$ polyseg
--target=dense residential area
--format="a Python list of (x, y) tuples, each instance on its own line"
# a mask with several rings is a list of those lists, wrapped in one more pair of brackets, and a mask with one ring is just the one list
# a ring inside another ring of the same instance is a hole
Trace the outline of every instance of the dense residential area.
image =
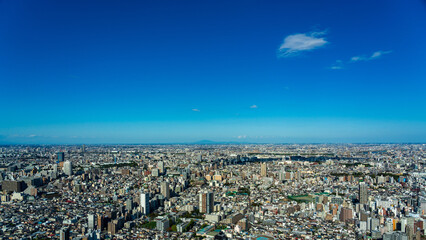
[(88, 240), (107, 239), (338, 239), (380, 239), (417, 240), (425, 238), (426, 205), (425, 180), (426, 145), (420, 144), (216, 144), (167, 145), (20, 145), (0, 146), (0, 178), (1, 182), (0, 239), (84, 239)]

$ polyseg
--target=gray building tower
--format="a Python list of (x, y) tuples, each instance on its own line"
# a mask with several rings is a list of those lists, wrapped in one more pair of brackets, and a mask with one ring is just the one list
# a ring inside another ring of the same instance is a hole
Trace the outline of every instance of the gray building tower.
[(161, 193), (167, 200), (170, 199), (170, 192), (169, 183), (165, 181), (161, 183)]
[(365, 182), (361, 182), (359, 185), (359, 200), (361, 204), (367, 204), (368, 202), (368, 188)]

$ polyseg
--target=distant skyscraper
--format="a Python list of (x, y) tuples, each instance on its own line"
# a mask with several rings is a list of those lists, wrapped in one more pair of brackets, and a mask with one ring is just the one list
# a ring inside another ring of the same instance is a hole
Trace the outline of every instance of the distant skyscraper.
[(266, 163), (262, 163), (261, 166), (261, 175), (262, 177), (266, 177), (267, 175), (267, 167)]
[(167, 199), (171, 198), (170, 197), (170, 192), (169, 183), (167, 182), (162, 182), (161, 185), (161, 194)]
[(361, 182), (359, 185), (359, 200), (361, 204), (367, 204), (368, 202), (368, 189), (366, 184), (364, 183), (366, 182)]
[(159, 176), (159, 172), (160, 172), (158, 168), (154, 168), (153, 170), (152, 168), (152, 172), (151, 175), (157, 177)]
[(352, 209), (345, 207), (344, 206), (341, 210), (339, 218), (340, 218), (340, 221), (344, 222), (350, 219), (352, 219), (353, 215), (352, 214)]
[(98, 220), (97, 228), (98, 230), (102, 230), (104, 227), (104, 217), (102, 215), (98, 215), (97, 222)]
[(64, 227), (64, 229), (63, 227), (60, 231), (60, 240), (69, 240), (70, 238), (70, 232), (69, 228)]
[(286, 180), (286, 173), (285, 166), (284, 169), (283, 167), (279, 173), (279, 180), (282, 181)]
[(57, 155), (58, 158), (57, 159), (58, 164), (59, 162), (63, 162), (65, 160), (64, 153), (65, 152), (58, 152)]
[(64, 161), (63, 169), (64, 173), (69, 176), (71, 176), (73, 174), (72, 167), (72, 163), (70, 161), (66, 161), (65, 163)]
[(204, 159), (202, 159), (202, 154), (200, 154), (198, 158), (198, 159), (200, 162)]
[(88, 217), (88, 227), (90, 230), (94, 230), (95, 228), (95, 215), (93, 214), (89, 214)]
[(83, 143), (82, 150), (83, 154), (85, 151), (85, 145)]
[(149, 214), (150, 213), (149, 200), (149, 194), (147, 193), (143, 193), (143, 191), (140, 195), (140, 204), (141, 212), (145, 215)]
[(163, 161), (159, 161), (158, 164), (158, 168), (161, 174), (164, 174), (165, 172), (164, 166), (164, 162)]
[(213, 212), (214, 208), (214, 196), (213, 192), (208, 192), (204, 193), (200, 193), (199, 198), (199, 204), (200, 212), (203, 213), (207, 213), (209, 214)]
[(134, 199), (130, 198), (126, 201), (126, 210), (129, 212), (131, 212), (133, 208), (133, 200)]

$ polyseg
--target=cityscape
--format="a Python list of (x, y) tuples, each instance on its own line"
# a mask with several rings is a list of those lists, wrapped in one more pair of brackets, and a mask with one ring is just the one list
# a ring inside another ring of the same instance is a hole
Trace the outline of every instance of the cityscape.
[(183, 1), (169, 0), (0, 0), (0, 240), (125, 240), (129, 239), (166, 240), (426, 240), (426, 0), (187, 0)]
[(297, 145), (251, 144), (233, 145), (196, 144), (190, 145), (118, 145), (12, 146), (0, 148), (0, 172), (2, 191), (1, 197), (0, 232), (4, 239), (150, 239), (410, 239), (425, 239), (426, 189), (426, 144), (315, 144)]

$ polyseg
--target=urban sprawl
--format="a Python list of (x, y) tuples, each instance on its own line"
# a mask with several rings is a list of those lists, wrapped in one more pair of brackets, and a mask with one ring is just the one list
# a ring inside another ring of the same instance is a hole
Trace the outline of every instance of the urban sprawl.
[(425, 239), (426, 223), (425, 167), (426, 159), (426, 144), (225, 144), (194, 144), (190, 145), (22, 145), (0, 146), (0, 239), (76, 239), (87, 240), (110, 239), (246, 239), (250, 240), (287, 239), (351, 239), (416, 240)]

